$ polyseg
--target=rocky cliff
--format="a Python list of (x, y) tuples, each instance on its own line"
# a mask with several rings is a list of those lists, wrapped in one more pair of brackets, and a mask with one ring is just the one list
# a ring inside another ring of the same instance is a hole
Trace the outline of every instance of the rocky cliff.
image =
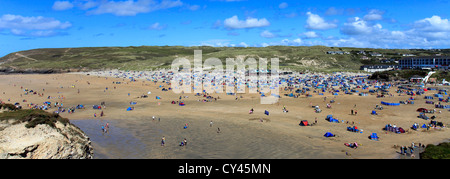
[[(46, 119), (46, 116), (54, 116), (56, 115), (37, 110), (18, 110), (26, 112), (18, 112), (21, 113), (28, 113), (25, 115), (18, 115), (12, 113), (19, 113), (16, 111), (12, 112), (0, 107), (0, 135), (0, 159), (93, 159), (93, 150), (89, 137), (77, 127), (67, 121)], [(43, 112), (49, 115), (42, 115)], [(40, 113), (37, 115), (34, 113)]]

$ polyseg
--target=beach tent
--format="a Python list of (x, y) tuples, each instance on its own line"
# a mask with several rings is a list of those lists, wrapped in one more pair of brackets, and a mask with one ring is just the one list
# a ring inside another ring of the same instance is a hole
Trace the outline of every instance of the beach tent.
[(308, 126), (308, 121), (306, 120), (302, 120), (299, 125), (302, 126)]
[(334, 134), (330, 133), (331, 132), (327, 132), (323, 135), (326, 137), (334, 137)]
[(132, 111), (133, 110), (132, 107), (128, 107), (127, 110), (128, 111)]
[(415, 111), (420, 112), (427, 112), (428, 110), (424, 108), (419, 108)]
[(378, 138), (377, 133), (372, 133), (369, 137), (369, 139), (378, 141), (379, 137)]
[(180, 102), (179, 105), (180, 106), (185, 106), (185, 103), (184, 102)]
[(353, 127), (347, 127), (347, 130), (353, 132), (359, 132), (360, 130), (355, 126)]
[(378, 115), (376, 111), (374, 109), (372, 112), (372, 115)]
[(161, 97), (160, 96), (156, 96), (156, 99), (161, 99)]
[(136, 102), (130, 102), (130, 105), (136, 105), (138, 103)]
[(93, 109), (101, 109), (101, 106), (97, 105), (93, 105)]
[(265, 110), (264, 114), (267, 115), (269, 115), (269, 111)]
[(340, 122), (336, 119), (331, 116), (333, 115), (327, 115), (326, 120), (330, 122), (333, 122), (338, 123)]
[(391, 106), (398, 106), (401, 104), (399, 103), (390, 103), (382, 101), (381, 100), (381, 104)]
[(426, 124), (423, 124), (421, 128), (427, 128)]
[(443, 96), (444, 95), (438, 94), (434, 94), (434, 97), (442, 98)]

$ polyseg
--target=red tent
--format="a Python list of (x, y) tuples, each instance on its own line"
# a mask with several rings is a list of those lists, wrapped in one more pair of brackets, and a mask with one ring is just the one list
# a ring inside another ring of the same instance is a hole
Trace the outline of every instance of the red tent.
[(306, 120), (302, 120), (299, 125), (302, 126), (307, 126), (308, 125), (308, 121)]

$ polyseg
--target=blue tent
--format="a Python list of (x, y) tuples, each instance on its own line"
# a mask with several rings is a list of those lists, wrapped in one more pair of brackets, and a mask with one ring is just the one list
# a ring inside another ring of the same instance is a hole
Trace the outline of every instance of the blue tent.
[(264, 114), (269, 115), (269, 111), (265, 110)]
[(323, 135), (326, 137), (334, 137), (334, 134), (333, 134), (329, 132), (328, 132)]
[(333, 122), (338, 123), (340, 122), (336, 119), (331, 116), (333, 115), (327, 115), (326, 120), (330, 122)]
[(377, 133), (373, 133), (368, 137), (372, 140), (378, 140), (379, 138), (377, 135)]
[(132, 111), (133, 110), (132, 107), (128, 107), (127, 110), (128, 111)]
[(426, 124), (424, 124), (423, 123), (422, 128), (427, 128)]

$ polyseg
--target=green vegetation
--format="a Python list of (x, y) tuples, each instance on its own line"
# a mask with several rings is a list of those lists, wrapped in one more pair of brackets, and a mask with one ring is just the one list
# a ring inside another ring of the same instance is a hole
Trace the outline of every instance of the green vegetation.
[[(376, 72), (372, 74), (373, 75), (369, 77), (369, 79), (388, 80), (400, 80), (404, 79), (405, 80), (409, 80), (409, 78), (415, 75), (422, 76), (420, 77), (424, 77), (429, 74), (427, 73), (430, 71), (424, 70), (397, 70), (395, 71), (390, 71)], [(441, 83), (442, 79), (450, 80), (450, 76), (449, 72), (445, 71), (437, 71), (436, 73), (430, 76), (430, 78), (436, 78), (437, 81)]]
[[(19, 110), (14, 107), (13, 110), (7, 111), (0, 113), (0, 121), (9, 120), (14, 120), (13, 124), (26, 123), (25, 127), (29, 128), (33, 128), (38, 125), (41, 124), (46, 124), (54, 128), (56, 127), (55, 124), (57, 121), (60, 122), (65, 125), (69, 123), (69, 120), (65, 118), (62, 118), (59, 114), (55, 114), (49, 113), (45, 111), (37, 109), (23, 109)], [(2, 104), (1, 109), (5, 109), (6, 108), (10, 109), (11, 104)]]
[(424, 152), (421, 153), (420, 156), (421, 159), (450, 159), (450, 144), (449, 142), (445, 142), (445, 143), (438, 144), (437, 146), (432, 144), (427, 145)]
[[(402, 54), (429, 55), (450, 53), (450, 49), (444, 49), (438, 52), (427, 50), (386, 49), (353, 48), (347, 47), (303, 46), (299, 47), (289, 46), (247, 47), (216, 47), (202, 46), (194, 47), (172, 46), (144, 46), (136, 47), (133, 46), (129, 47), (107, 47), (73, 48), (37, 49), (12, 53), (4, 57), (0, 58), (0, 68), (29, 69), (83, 70), (106, 69), (135, 70), (151, 70), (161, 68), (170, 68), (173, 60), (180, 57), (193, 61), (194, 54), (194, 50), (202, 50), (203, 57), (203, 61), (212, 57), (221, 59), (225, 68), (225, 58), (234, 58), (241, 57), (245, 59), (252, 57), (257, 60), (260, 58), (280, 58), (279, 64), (281, 69), (289, 69), (297, 71), (311, 71), (324, 72), (347, 71), (359, 71), (360, 66), (368, 64), (380, 64), (379, 59), (400, 59)], [(327, 54), (328, 51), (339, 51), (348, 52), (348, 54)], [(382, 57), (371, 57), (370, 52), (382, 54)], [(365, 55), (358, 52), (365, 51)]]

